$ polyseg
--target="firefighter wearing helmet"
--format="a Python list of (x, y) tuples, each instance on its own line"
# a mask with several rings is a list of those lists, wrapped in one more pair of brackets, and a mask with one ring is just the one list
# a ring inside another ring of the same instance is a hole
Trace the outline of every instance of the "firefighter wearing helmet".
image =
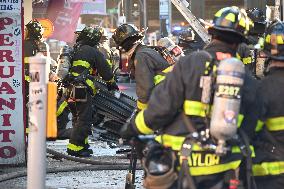
[(164, 70), (170, 66), (170, 65), (158, 52), (150, 48), (143, 44), (142, 40), (145, 36), (134, 25), (128, 24), (122, 24), (117, 28), (112, 36), (117, 46), (121, 53), (125, 53), (130, 61), (131, 67), (131, 71), (136, 81), (136, 93), (138, 98), (137, 103), (137, 109), (141, 110), (145, 109), (151, 93), (153, 89), (159, 82), (165, 78), (165, 75), (168, 70)]
[(251, 20), (252, 27), (249, 32), (248, 35), (246, 43), (243, 43), (239, 45), (237, 56), (245, 65), (248, 70), (254, 75), (258, 78), (262, 77), (261, 73), (258, 72), (263, 72), (264, 66), (264, 59), (259, 56), (260, 48), (259, 41), (263, 40), (263, 38), (266, 26), (266, 18), (263, 11), (261, 9), (255, 8), (251, 8), (253, 9), (248, 9), (246, 12), (248, 16)]
[[(35, 56), (37, 52), (38, 53), (40, 49), (39, 47), (42, 42), (42, 37), (44, 30), (41, 24), (36, 20), (32, 20), (27, 24), (25, 25), (24, 42), (24, 57), (25, 82), (25, 102), (28, 103), (29, 97), (29, 81), (30, 83), (29, 70), (28, 57)], [(28, 127), (28, 112), (27, 110), (26, 117), (26, 127)]]
[[(59, 97), (57, 105), (57, 114), (56, 112), (57, 118), (58, 133), (57, 138), (60, 139), (69, 139), (71, 135), (72, 129), (73, 128), (67, 128), (67, 124), (69, 121), (68, 115), (70, 111), (68, 107), (67, 99), (63, 97)], [(95, 44), (94, 48), (95, 48), (103, 54), (108, 64), (112, 71), (113, 71), (113, 54), (110, 48), (107, 43), (108, 38), (107, 35), (107, 31), (102, 27), (97, 25), (93, 27), (99, 34), (98, 36), (99, 38), (99, 42)], [(71, 63), (70, 62), (72, 58), (73, 54), (73, 48), (66, 45), (62, 48), (58, 57), (59, 66), (57, 70), (57, 74), (62, 82), (68, 73), (69, 67)], [(82, 30), (77, 30), (76, 29), (75, 34), (79, 37)]]
[(93, 101), (93, 97), (96, 93), (96, 88), (92, 79), (92, 74), (95, 69), (105, 82), (106, 81), (109, 90), (118, 90), (118, 87), (115, 82), (110, 68), (107, 63), (107, 62), (102, 53), (99, 52), (95, 47), (99, 43), (101, 36), (101, 32), (95, 27), (86, 26), (80, 33), (76, 40), (76, 44), (74, 47), (74, 52), (71, 65), (68, 76), (68, 81), (69, 86), (67, 88), (67, 102), (73, 116), (72, 123), (73, 127), (68, 146), (67, 147), (67, 153), (70, 155), (80, 157), (91, 157), (92, 151), (89, 147), (88, 140), (88, 136), (91, 132), (91, 126), (95, 118), (95, 108), (92, 102)]
[(278, 189), (283, 188), (284, 184), (284, 146), (283, 142), (284, 134), (284, 129), (283, 125), (284, 121), (284, 98), (283, 100), (284, 90), (283, 86), (284, 80), (284, 21), (276, 20), (269, 25), (265, 34), (264, 48), (264, 52), (268, 58), (268, 71), (266, 76), (261, 80), (261, 84), (257, 94), (259, 94), (262, 104), (260, 117), (264, 124), (259, 124), (256, 130), (258, 134), (254, 142), (256, 157), (254, 160), (253, 171), (258, 189), (264, 189), (273, 188)]
[[(242, 62), (235, 58), (236, 50), (239, 43), (243, 42), (248, 31), (247, 18), (237, 7), (226, 7), (216, 12), (213, 22), (213, 26), (209, 28), (209, 32), (212, 36), (212, 40), (204, 50), (195, 52), (182, 58), (159, 86), (155, 88), (148, 103), (148, 107), (144, 110), (139, 112), (129, 123), (124, 125), (121, 130), (121, 137), (127, 139), (140, 135), (158, 134), (154, 140), (164, 147), (165, 152), (159, 151), (161, 159), (165, 157), (166, 161), (155, 160), (151, 165), (151, 155), (147, 154), (143, 161), (144, 168), (146, 172), (144, 184), (146, 188), (154, 188), (158, 186), (166, 188), (195, 188), (200, 189), (209, 188), (226, 188), (239, 184), (241, 179), (237, 172), (244, 157), (238, 144), (238, 140), (242, 141), (236, 132), (243, 128), (247, 134), (253, 133), (257, 120), (254, 115), (255, 101), (256, 81), (246, 73)], [(172, 162), (176, 159), (180, 167), (179, 173)], [(179, 156), (173, 159), (167, 150), (171, 150)], [(155, 161), (163, 164), (160, 169), (155, 169)]]
[(187, 55), (194, 51), (202, 49), (204, 46), (204, 42), (202, 42), (202, 41), (198, 35), (195, 35), (194, 31), (190, 28), (183, 30), (178, 37), (178, 44), (183, 50), (185, 55)]

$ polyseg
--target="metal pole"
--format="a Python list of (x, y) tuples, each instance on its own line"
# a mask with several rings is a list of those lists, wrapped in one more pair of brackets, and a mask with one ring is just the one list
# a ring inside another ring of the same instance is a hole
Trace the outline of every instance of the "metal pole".
[(147, 27), (147, 7), (146, 0), (143, 0), (143, 24), (145, 30)]
[(248, 0), (244, 0), (244, 8), (247, 9), (248, 9)]
[(27, 189), (45, 189), (46, 165), (46, 126), (47, 104), (47, 88), (49, 68), (47, 63), (47, 59), (40, 53), (35, 56), (29, 58), (30, 71), (30, 75), (31, 81), (29, 85), (29, 125), (28, 148), (28, 153), (27, 176)]
[(281, 8), (283, 9), (281, 9), (282, 13), (282, 21), (284, 21), (284, 0), (282, 0), (282, 4)]
[(168, 34), (171, 34), (172, 24), (172, 4), (170, 0), (169, 0), (168, 4), (169, 3), (168, 9), (169, 7), (169, 23)]

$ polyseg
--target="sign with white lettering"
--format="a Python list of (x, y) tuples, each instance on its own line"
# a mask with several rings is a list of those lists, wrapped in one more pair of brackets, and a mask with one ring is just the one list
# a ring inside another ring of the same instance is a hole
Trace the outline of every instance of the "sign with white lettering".
[(0, 0), (0, 164), (15, 164), (24, 163), (25, 159), (24, 125), (23, 108), (24, 110), (23, 101), (23, 75), (22, 52), (22, 40), (23, 22), (21, 8), (21, 1), (13, 0)]

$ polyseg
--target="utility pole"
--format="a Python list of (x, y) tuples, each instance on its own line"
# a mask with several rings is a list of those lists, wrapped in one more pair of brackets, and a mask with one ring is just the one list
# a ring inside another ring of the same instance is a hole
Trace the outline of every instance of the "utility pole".
[(125, 12), (126, 20), (127, 23), (133, 23), (133, 14), (132, 16), (133, 8), (133, 0), (125, 0), (124, 2), (124, 6), (123, 4)]

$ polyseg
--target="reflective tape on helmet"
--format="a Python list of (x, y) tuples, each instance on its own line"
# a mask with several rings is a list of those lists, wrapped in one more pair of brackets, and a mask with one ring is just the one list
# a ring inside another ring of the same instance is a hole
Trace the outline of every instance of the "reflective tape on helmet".
[(156, 75), (154, 78), (154, 84), (157, 85), (158, 84), (165, 79), (165, 76), (163, 75)]
[(231, 13), (230, 13), (226, 15), (225, 18), (227, 20), (232, 21), (230, 22), (235, 22), (236, 21), (236, 17), (235, 14)]
[(86, 61), (80, 60), (76, 60), (78, 61), (73, 61), (72, 65), (75, 67), (76, 66), (80, 66), (84, 67), (88, 69), (90, 68), (90, 63), (89, 63)]
[(77, 151), (76, 152), (81, 150), (85, 147), (81, 146), (78, 146), (74, 144), (70, 143), (67, 145), (67, 149), (69, 149), (73, 151)]
[(96, 94), (96, 89), (94, 85), (94, 82), (89, 79), (86, 79), (86, 82), (88, 86), (92, 89), (93, 93), (93, 95)]
[(262, 130), (264, 123), (262, 121), (258, 120), (257, 123), (257, 127), (256, 125), (255, 131), (258, 132)]
[(148, 104), (147, 103), (143, 103), (138, 100), (137, 101), (137, 107), (139, 110), (143, 110), (147, 108)]
[(61, 115), (64, 110), (67, 106), (68, 105), (67, 101), (63, 101), (59, 106), (58, 111), (57, 109), (56, 115), (57, 117)]
[(207, 105), (201, 102), (188, 100), (185, 100), (184, 105), (183, 104), (184, 111), (186, 115), (196, 116), (205, 117), (205, 111), (207, 107)]
[(223, 8), (217, 12), (214, 16), (216, 17), (220, 17), (224, 11), (226, 9), (224, 8)]
[(265, 121), (268, 130), (271, 131), (277, 131), (284, 130), (284, 117), (274, 117), (276, 118), (271, 118), (266, 120), (266, 123)]
[(154, 133), (152, 129), (147, 126), (144, 119), (144, 110), (143, 110), (139, 112), (136, 117), (135, 120), (136, 127), (140, 133), (147, 135), (148, 134), (152, 134)]
[(263, 162), (260, 164), (254, 164), (252, 168), (253, 174), (255, 176), (259, 176), (276, 175), (283, 174), (284, 172), (284, 161), (281, 161), (277, 162)]

